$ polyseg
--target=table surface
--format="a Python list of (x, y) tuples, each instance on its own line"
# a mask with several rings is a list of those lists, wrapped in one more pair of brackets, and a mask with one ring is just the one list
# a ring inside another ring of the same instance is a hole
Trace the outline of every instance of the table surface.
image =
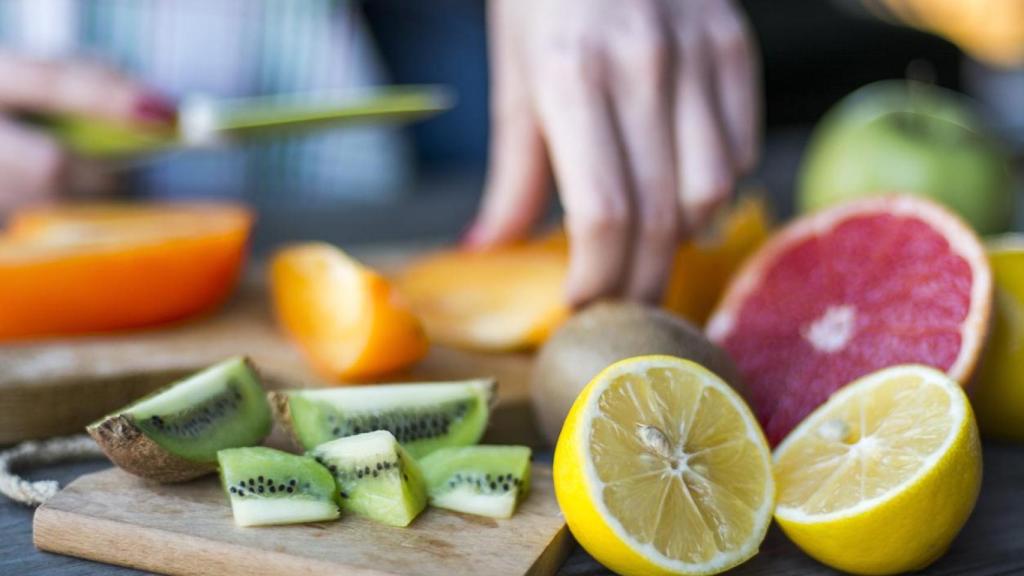
[[(984, 453), (985, 473), (984, 484), (976, 510), (946, 556), (920, 575), (999, 575), (1024, 574), (1024, 447), (1001, 444), (986, 444)], [(32, 509), (0, 498), (0, 574), (14, 576), (115, 576), (144, 574), (142, 572), (37, 551), (32, 544)], [(757, 557), (733, 571), (741, 575), (815, 575), (835, 573), (812, 560), (796, 549), (774, 525)], [(80, 475), (109, 466), (104, 460), (57, 466), (36, 471), (31, 477), (57, 479), (63, 484)], [(559, 576), (590, 576), (611, 574), (578, 547), (559, 572)], [(540, 454), (541, 460), (551, 454)]]

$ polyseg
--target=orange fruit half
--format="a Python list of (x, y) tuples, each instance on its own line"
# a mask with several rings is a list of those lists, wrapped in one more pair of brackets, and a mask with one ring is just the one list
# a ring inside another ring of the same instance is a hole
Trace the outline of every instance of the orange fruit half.
[(30, 208), (12, 215), (7, 229), (0, 237), (0, 341), (91, 333), (152, 326), (179, 320), (213, 309), (231, 293), (244, 262), (248, 235), (254, 217), (243, 205), (205, 203), (173, 204), (95, 204)]

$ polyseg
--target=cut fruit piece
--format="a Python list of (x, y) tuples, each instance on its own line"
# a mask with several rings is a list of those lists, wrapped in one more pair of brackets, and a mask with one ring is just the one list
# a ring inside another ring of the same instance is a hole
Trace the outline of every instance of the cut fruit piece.
[(996, 291), (993, 326), (989, 343), (984, 354), (979, 377), (972, 395), (972, 401), (982, 433), (987, 437), (1024, 442), (1024, 235), (1006, 235), (988, 244), (989, 259), (993, 269)]
[(12, 215), (7, 231), (0, 237), (0, 340), (9, 340), (103, 332), (163, 324), (212, 310), (227, 298), (236, 282), (243, 263), (252, 216), (245, 207), (225, 204), (185, 204), (95, 205), (91, 204), (27, 209)]
[(269, 434), (272, 423), (271, 414), (264, 390), (252, 365), (244, 358), (232, 358), (164, 388), (90, 425), (87, 429), (112, 462), (132, 474), (162, 482), (185, 481), (213, 471), (216, 467), (217, 452), (222, 449), (257, 445)]
[(496, 395), (495, 379), (477, 379), (457, 382), (372, 385), (330, 389), (271, 392), (269, 396), (277, 419), (299, 445), (308, 450), (333, 439), (378, 430), (388, 430), (416, 458), (439, 448), (470, 445), (479, 441), (487, 426), (490, 410)]
[(710, 235), (683, 243), (678, 250), (663, 301), (663, 307), (703, 327), (727, 287), (729, 281), (746, 258), (768, 239), (772, 224), (763, 197), (752, 195), (743, 198), (727, 211), (710, 231)]
[(426, 479), (430, 505), (455, 511), (497, 518), (511, 518), (517, 504), (529, 493), (531, 448), (523, 446), (469, 446), (438, 450), (419, 461)]
[(316, 447), (310, 454), (333, 474), (337, 482), (343, 507), (358, 514), (388, 525), (405, 527), (425, 508), (427, 500), (425, 483), (420, 468), (415, 460), (405, 451), (390, 432), (381, 430), (338, 439)]
[[(423, 321), (431, 340), (460, 348), (501, 351), (533, 348), (541, 344), (571, 314), (563, 291), (569, 260), (569, 243), (563, 231), (558, 231), (527, 243), (481, 251), (449, 250), (432, 255), (412, 264), (399, 277), (399, 287)], [(723, 291), (728, 280), (739, 265), (768, 236), (769, 220), (763, 200), (748, 196), (727, 212), (709, 237), (680, 245), (663, 303), (665, 308), (702, 325)]]
[(270, 280), (276, 316), (285, 330), (297, 343), (311, 363), (328, 376), (339, 379), (367, 379), (398, 371), (414, 363), (427, 353), (428, 343), (420, 322), (399, 299), (388, 281), (376, 272), (363, 266), (335, 247), (320, 242), (293, 246), (277, 253), (271, 263)]
[(222, 483), (230, 500), (235, 523), (241, 526), (273, 525), (334, 520), (339, 517), (338, 492), (334, 479), (329, 471), (308, 456), (299, 456), (264, 447), (223, 449), (217, 455)]
[(774, 506), (774, 490), (768, 446), (754, 416), (741, 397), (717, 376), (694, 362), (668, 356), (642, 356), (617, 362), (596, 376), (578, 397), (565, 423), (555, 451), (553, 472), (556, 495), (569, 527), (579, 543), (602, 564), (622, 575), (713, 574), (737, 565), (754, 555), (768, 530)]
[(785, 533), (809, 555), (839, 570), (863, 574), (894, 574), (923, 569), (943, 554), (971, 513), (979, 493), (982, 471), (981, 449), (971, 406), (959, 385), (943, 373), (925, 366), (898, 366), (876, 372), (844, 387), (799, 425), (776, 450), (774, 469), (779, 488), (779, 501), (775, 516)]
[(466, 251), (448, 251), (429, 256), (407, 268), (399, 278), (399, 286), (412, 307), (423, 320), (431, 339), (437, 342), (464, 348), (501, 351), (528, 348), (542, 343), (550, 332), (570, 313), (563, 291), (568, 259), (566, 242), (560, 233), (531, 243), (476, 252)]
[(709, 323), (708, 336), (733, 355), (770, 443), (776, 444), (808, 414), (843, 385), (863, 375), (888, 366), (909, 363), (927, 364), (947, 372), (953, 379), (966, 384), (973, 371), (988, 329), (993, 281), (983, 247), (975, 234), (956, 217), (932, 201), (910, 196), (893, 196), (858, 201), (803, 217), (776, 235), (743, 266)]

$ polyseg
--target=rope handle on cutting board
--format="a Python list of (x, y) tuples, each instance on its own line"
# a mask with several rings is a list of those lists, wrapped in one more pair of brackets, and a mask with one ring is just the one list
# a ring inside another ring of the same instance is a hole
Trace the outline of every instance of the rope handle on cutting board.
[(104, 455), (98, 445), (87, 434), (44, 440), (24, 442), (0, 453), (0, 493), (12, 500), (30, 506), (37, 506), (44, 503), (55, 495), (60, 489), (59, 482), (52, 480), (28, 481), (15, 472), (19, 469), (24, 470), (61, 462), (91, 459)]

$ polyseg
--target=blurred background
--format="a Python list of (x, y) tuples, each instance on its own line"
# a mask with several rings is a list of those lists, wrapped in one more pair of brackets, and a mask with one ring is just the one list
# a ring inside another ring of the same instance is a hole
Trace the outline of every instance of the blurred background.
[[(446, 84), (458, 97), (454, 108), (429, 120), (403, 127), (363, 126), (248, 142), (228, 149), (178, 152), (153, 157), (118, 174), (123, 189), (142, 197), (233, 197), (254, 204), (262, 215), (254, 233), (257, 254), (280, 241), (316, 237), (345, 245), (394, 241), (454, 239), (472, 218), (481, 190), (487, 156), (488, 126), (488, 70), (485, 25), (486, 3), (480, 0), (334, 2), (330, 0), (244, 2), (75, 0), (9, 0), (0, 3), (0, 41), (6, 49), (37, 56), (97, 58), (136, 76), (175, 100), (195, 92), (221, 97), (357, 88), (385, 83)], [(786, 218), (793, 210), (794, 180), (812, 127), (832, 105), (857, 88), (874, 81), (912, 76), (969, 94), (980, 103), (979, 111), (1011, 150), (1018, 173), (1024, 138), (1024, 69), (981, 63), (942, 37), (892, 21), (891, 2), (767, 0), (742, 1), (756, 34), (763, 58), (766, 140), (759, 170), (749, 181), (768, 190), (775, 215)]]

